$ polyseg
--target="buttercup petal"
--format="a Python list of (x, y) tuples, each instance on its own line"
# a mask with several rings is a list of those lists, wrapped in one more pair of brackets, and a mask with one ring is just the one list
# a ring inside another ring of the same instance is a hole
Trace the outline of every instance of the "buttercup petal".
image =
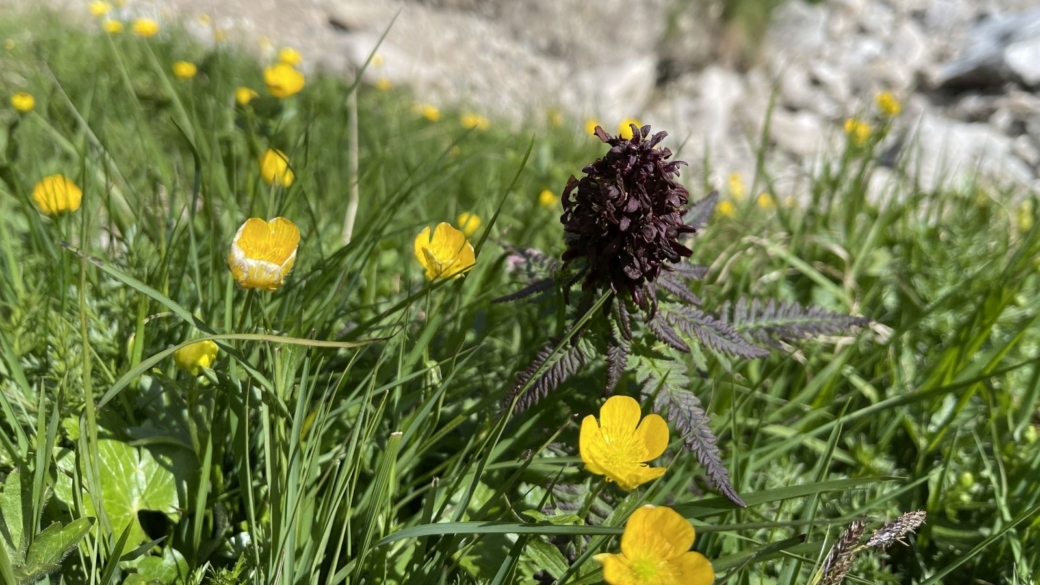
[(660, 467), (637, 466), (630, 469), (620, 477), (616, 477), (611, 473), (611, 477), (617, 482), (619, 487), (624, 490), (630, 491), (643, 484), (654, 480), (662, 476), (668, 468)]
[(621, 553), (630, 559), (653, 558), (664, 560), (674, 559), (687, 552), (694, 542), (695, 534), (693, 527), (686, 519), (670, 508), (662, 507), (645, 506), (634, 511), (628, 520), (621, 541)]
[(594, 559), (603, 565), (603, 577), (606, 582), (611, 585), (639, 585), (638, 580), (622, 555), (603, 553), (594, 556)]
[(424, 265), (426, 269), (425, 272), (426, 279), (432, 280), (442, 276), (447, 276), (445, 273), (446, 266), (427, 248), (423, 248), (422, 252), (425, 259)]
[(579, 449), (580, 455), (589, 472), (598, 475), (605, 475), (606, 471), (599, 462), (606, 448), (598, 422), (594, 415), (588, 415), (583, 419), (580, 431), (579, 442)]
[(447, 222), (442, 222), (435, 227), (433, 238), (433, 250), (436, 255), (443, 258), (451, 258), (457, 256), (464, 248), (467, 242), (465, 235), (462, 231), (456, 229)]
[(250, 218), (239, 229), (234, 238), (228, 258), (228, 265), (237, 283), (246, 288), (260, 288), (272, 291), (282, 285), (286, 276), (293, 266), (300, 237), (298, 228), (290, 221), (284, 218), (275, 218), (268, 222), (258, 218)]
[(644, 418), (635, 432), (636, 440), (643, 445), (646, 451), (644, 462), (649, 461), (661, 456), (668, 446), (669, 434), (669, 430), (667, 424), (662, 417), (656, 414), (650, 414)]
[(679, 582), (688, 585), (710, 585), (714, 582), (715, 574), (712, 565), (704, 555), (696, 552), (687, 552), (671, 562), (679, 572)]
[(415, 238), (413, 244), (414, 254), (416, 259), (424, 268), (428, 267), (426, 257), (423, 250), (430, 245), (431, 239), (431, 230), (429, 226), (426, 226)]
[(631, 435), (635, 430), (641, 417), (641, 407), (635, 399), (627, 396), (616, 395), (610, 397), (600, 408), (600, 426), (608, 440), (619, 437)]

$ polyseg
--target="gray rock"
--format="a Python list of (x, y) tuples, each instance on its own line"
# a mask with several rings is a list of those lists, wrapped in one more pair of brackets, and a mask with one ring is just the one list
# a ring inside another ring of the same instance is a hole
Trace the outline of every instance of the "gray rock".
[(1010, 70), (1023, 85), (1031, 87), (1040, 86), (1040, 30), (1038, 30), (1037, 35), (1033, 38), (1013, 43), (1007, 46), (1003, 54), (1004, 61)]
[[(1014, 72), (1007, 60), (1006, 50), (1010, 47), (1025, 43), (1024, 47), (1013, 51), (1013, 56), (1018, 63), (1030, 54), (1032, 41), (1040, 38), (1040, 7), (1020, 14), (1001, 14), (983, 20), (973, 28), (968, 43), (955, 60), (945, 63), (939, 70), (933, 82), (936, 87), (957, 89), (972, 88), (988, 88), (997, 86), (1014, 79)], [(1031, 73), (1034, 67), (1018, 64)]]
[(827, 148), (828, 127), (819, 116), (806, 111), (790, 112), (779, 109), (773, 112), (770, 128), (770, 135), (779, 147), (790, 153), (803, 158), (814, 157)]
[(994, 178), (1004, 184), (1026, 186), (1033, 184), (1033, 173), (1029, 166), (1015, 155), (1012, 149), (1012, 139), (996, 131), (987, 124), (979, 123), (962, 123), (933, 114), (927, 114), (920, 120), (910, 141), (910, 154), (915, 158), (907, 168), (917, 170), (917, 180), (923, 189), (932, 190), (940, 186), (951, 188), (965, 187), (974, 183), (980, 175)]

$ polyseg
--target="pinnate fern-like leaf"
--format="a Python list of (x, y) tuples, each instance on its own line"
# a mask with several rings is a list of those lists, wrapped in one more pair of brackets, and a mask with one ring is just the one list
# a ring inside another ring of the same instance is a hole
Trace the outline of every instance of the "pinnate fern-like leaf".
[(745, 339), (729, 324), (693, 307), (681, 306), (670, 306), (666, 318), (667, 322), (680, 332), (687, 336), (695, 339), (710, 350), (714, 352), (748, 359), (765, 357), (770, 353), (766, 350), (752, 344)]
[(823, 335), (832, 335), (846, 332), (853, 327), (869, 324), (869, 319), (845, 315), (813, 306), (805, 307), (793, 302), (787, 301), (779, 303), (771, 299), (764, 304), (756, 299), (749, 303), (744, 299), (740, 299), (733, 307), (727, 302), (720, 309), (721, 320), (729, 324), (734, 331), (747, 335), (760, 342), (767, 343), (774, 339), (793, 341)]
[(695, 305), (701, 305), (700, 299), (681, 281), (676, 277), (666, 272), (662, 272), (656, 281), (659, 286), (684, 302)]
[(718, 191), (712, 191), (709, 195), (697, 202), (689, 206), (683, 218), (684, 223), (689, 226), (699, 230), (706, 226), (708, 221), (712, 215), (719, 200), (719, 195)]
[(660, 340), (669, 346), (684, 353), (690, 353), (690, 348), (669, 325), (660, 315), (655, 315), (654, 317), (646, 321), (649, 330)]
[(730, 475), (723, 462), (717, 443), (717, 439), (710, 426), (710, 420), (697, 397), (688, 390), (689, 382), (685, 366), (680, 362), (655, 359), (640, 356), (637, 371), (637, 381), (642, 387), (644, 399), (653, 396), (653, 410), (670, 422), (681, 435), (685, 448), (694, 454), (705, 471), (709, 484), (737, 506), (747, 507), (730, 481)]
[(619, 328), (615, 323), (611, 322), (611, 333), (607, 340), (606, 358), (607, 366), (607, 378), (606, 393), (611, 394), (617, 386), (627, 366), (628, 356), (630, 352), (630, 344), (628, 340), (624, 339)]
[[(583, 346), (583, 340), (578, 339), (554, 354), (554, 344), (546, 344), (537, 353), (531, 364), (519, 374), (515, 385), (507, 398), (506, 408), (517, 398), (516, 412), (523, 412), (561, 386), (564, 382), (575, 374), (587, 363), (589, 355)], [(546, 363), (550, 364), (536, 380), (534, 377), (541, 367)]]

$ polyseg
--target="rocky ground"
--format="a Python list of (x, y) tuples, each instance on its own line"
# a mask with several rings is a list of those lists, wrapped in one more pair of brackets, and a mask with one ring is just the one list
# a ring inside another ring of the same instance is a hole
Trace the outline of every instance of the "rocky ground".
[[(755, 169), (755, 151), (775, 89), (766, 162), (770, 172), (791, 189), (811, 174), (824, 154), (841, 149), (844, 120), (871, 110), (873, 95), (885, 89), (900, 97), (904, 107), (886, 147), (886, 162), (907, 162), (924, 188), (969, 181), (979, 172), (994, 184), (1024, 193), (1040, 188), (1040, 11), (1031, 0), (836, 0), (811, 4), (798, 0), (787, 1), (777, 12), (754, 60), (735, 54), (733, 39), (713, 25), (716, 8), (710, 2), (686, 3), (669, 0), (127, 0), (120, 15), (181, 19), (199, 37), (210, 41), (216, 33), (265, 53), (287, 45), (302, 50), (307, 66), (352, 76), (380, 42), (381, 65), (364, 72), (368, 82), (381, 77), (396, 85), (410, 87), (419, 100), (476, 109), (518, 126), (543, 117), (550, 107), (564, 112), (577, 130), (592, 117), (613, 132), (621, 118), (632, 117), (670, 131), (673, 149), (681, 145), (683, 159), (697, 161), (709, 156), (712, 182), (720, 185), (731, 172), (750, 179)], [(85, 0), (48, 0), (52, 4), (88, 22)], [(0, 0), (0, 11), (35, 4), (35, 0)]]

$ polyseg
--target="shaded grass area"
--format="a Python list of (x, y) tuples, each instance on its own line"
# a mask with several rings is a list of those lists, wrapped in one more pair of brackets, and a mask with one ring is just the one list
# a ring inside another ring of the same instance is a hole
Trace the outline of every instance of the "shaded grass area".
[[(543, 188), (559, 195), (567, 178), (605, 151), (574, 119), (511, 130), (493, 120), (486, 131), (461, 127), (462, 112), (444, 111), (434, 122), (416, 111), (406, 91), (357, 87), (360, 207), (351, 243), (341, 240), (351, 187), (348, 95), (352, 84), (312, 75), (301, 93), (281, 102), (263, 93), (263, 66), (231, 46), (201, 47), (172, 27), (149, 39), (68, 29), (50, 15), (0, 22), (2, 87), (36, 96), (31, 114), (0, 109), (0, 347), (0, 468), (5, 474), (5, 575), (27, 568), (26, 552), (51, 523), (97, 518), (57, 571), (66, 582), (522, 582), (536, 579), (594, 583), (602, 576), (591, 554), (615, 550), (624, 517), (641, 502), (673, 506), (698, 527), (696, 549), (714, 561), (719, 583), (808, 583), (835, 537), (856, 517), (877, 523), (920, 508), (929, 519), (909, 545), (859, 555), (851, 575), (868, 582), (1029, 582), (1040, 566), (1038, 410), (1037, 256), (1040, 240), (1032, 212), (1016, 210), (1001, 193), (978, 187), (925, 192), (896, 184), (882, 202), (866, 199), (874, 148), (886, 129), (836, 155), (813, 183), (808, 206), (787, 206), (763, 170), (750, 191), (768, 199), (727, 197), (729, 208), (693, 239), (694, 260), (712, 268), (697, 293), (711, 308), (744, 296), (779, 298), (869, 317), (875, 324), (858, 334), (788, 346), (764, 361), (690, 367), (692, 387), (708, 408), (745, 510), (706, 493), (697, 461), (677, 445), (663, 458), (670, 471), (655, 483), (627, 494), (585, 473), (577, 454), (577, 419), (596, 412), (602, 400), (602, 364), (595, 363), (529, 413), (506, 417), (502, 405), (518, 372), (558, 327), (553, 303), (490, 304), (528, 279), (502, 245), (536, 248), (558, 258), (563, 246), (558, 208), (538, 204)], [(253, 217), (289, 217), (303, 235), (287, 285), (273, 292), (236, 289), (225, 266), (237, 226)], [(427, 283), (411, 249), (415, 233), (466, 211), (480, 215), (476, 266), (465, 278)], [(83, 187), (82, 208), (54, 218), (40, 214), (30, 198), (35, 183), (59, 172)], [(194, 377), (174, 366), (172, 349), (202, 336), (215, 337), (221, 348), (213, 367)], [(265, 184), (256, 162), (268, 147), (286, 152), (296, 180), (287, 188)], [(179, 59), (199, 64), (195, 79), (177, 80), (170, 66)], [(244, 108), (233, 101), (239, 85), (263, 95)], [(626, 376), (617, 392), (638, 397), (638, 383)]]

